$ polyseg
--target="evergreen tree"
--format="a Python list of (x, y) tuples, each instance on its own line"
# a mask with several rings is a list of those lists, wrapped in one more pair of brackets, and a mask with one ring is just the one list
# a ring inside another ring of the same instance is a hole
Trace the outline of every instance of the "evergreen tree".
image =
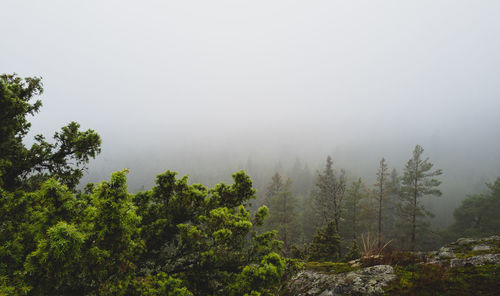
[(301, 207), (300, 216), (300, 220), (302, 225), (303, 241), (305, 243), (309, 243), (312, 239), (312, 237), (315, 232), (316, 227), (318, 223), (317, 221), (313, 203), (313, 198), (312, 194), (307, 194), (309, 195), (304, 196), (300, 202)]
[(342, 209), (343, 205), (342, 202), (345, 194), (346, 184), (345, 171), (341, 169), (340, 176), (336, 175), (333, 169), (333, 163), (332, 158), (328, 155), (326, 162), (325, 170), (321, 173), (318, 173), (316, 185), (317, 189), (313, 191), (313, 199), (315, 212), (319, 219), (320, 225), (324, 225), (333, 220), (334, 222), (337, 233), (339, 232), (339, 226), (341, 219)]
[(31, 124), (26, 117), (36, 114), (42, 106), (41, 101), (29, 102), (35, 97), (43, 93), (43, 87), (40, 78), (21, 78), (14, 75), (2, 74), (0, 78), (0, 186), (7, 190), (12, 191), (16, 189), (37, 189), (42, 182), (54, 176), (71, 189), (76, 187), (90, 158), (95, 158), (100, 152), (101, 139), (93, 130), (80, 131), (78, 123), (72, 122), (53, 135), (54, 142), (50, 143), (41, 135), (36, 135), (34, 144), (29, 148), (25, 147), (23, 140), (30, 130)]
[(339, 259), (340, 255), (340, 238), (336, 230), (335, 221), (331, 220), (327, 225), (318, 229), (314, 235), (311, 243), (309, 247), (309, 259), (317, 261), (334, 261)]
[(283, 183), (282, 176), (277, 172), (275, 172), (270, 183), (269, 184), (266, 189), (265, 199), (264, 204), (269, 205), (271, 199), (275, 197), (283, 191), (284, 189), (285, 184)]
[[(270, 216), (266, 222), (266, 228), (270, 230), (277, 230), (277, 238), (283, 242), (283, 251), (285, 255), (290, 255), (291, 248), (294, 243), (297, 243), (300, 237), (300, 226), (298, 222), (297, 203), (297, 199), (291, 194), (291, 180), (288, 178), (284, 185), (281, 185), (281, 177), (277, 172), (273, 177), (272, 181), (268, 188), (269, 208)], [(276, 191), (277, 188), (281, 191)]]
[(278, 288), (285, 275), (287, 263), (282, 257), (275, 253), (279, 248), (279, 243), (275, 238), (275, 232), (256, 233), (256, 227), (262, 225), (268, 213), (267, 206), (260, 207), (252, 217), (245, 207), (255, 195), (251, 180), (243, 171), (233, 175), (234, 185), (219, 184), (210, 190), (199, 184), (188, 185), (187, 177), (177, 179), (174, 173), (169, 171), (157, 177), (156, 186), (151, 190), (137, 194), (134, 200), (138, 208), (138, 212), (143, 218), (141, 235), (145, 242), (145, 251), (140, 262), (140, 268), (152, 276), (151, 271), (157, 271), (176, 276), (188, 290), (195, 295), (243, 295), (252, 291), (267, 295)]
[(378, 217), (377, 240), (377, 244), (379, 248), (381, 247), (382, 237), (382, 210), (384, 205), (386, 192), (386, 185), (388, 174), (388, 169), (387, 164), (384, 157), (383, 159), (382, 157), (379, 168), (377, 172), (377, 182), (375, 185), (377, 188), (377, 193), (376, 197), (378, 205)]
[(455, 223), (451, 227), (451, 229), (456, 236), (469, 236), (476, 237), (498, 235), (500, 230), (500, 215), (498, 215), (498, 209), (500, 209), (500, 177), (498, 177), (493, 184), (487, 184), (488, 192), (481, 194), (472, 195), (466, 198), (454, 212)]
[(405, 217), (410, 224), (410, 246), (411, 250), (414, 250), (416, 246), (416, 239), (417, 227), (419, 223), (418, 218), (432, 215), (423, 207), (419, 200), (424, 196), (433, 195), (441, 196), (441, 191), (437, 187), (441, 184), (440, 180), (433, 178), (442, 174), (442, 170), (431, 171), (433, 164), (429, 162), (429, 158), (422, 159), (422, 154), (424, 150), (421, 146), (416, 145), (412, 157), (407, 163), (404, 170), (404, 174), (402, 178), (401, 197), (403, 201), (402, 212)]
[[(376, 199), (372, 198), (367, 198), (370, 197), (376, 196), (377, 193), (372, 189), (366, 189), (366, 193), (363, 194), (367, 197), (366, 198), (361, 198), (359, 202), (359, 229), (358, 233), (362, 234), (370, 235), (377, 232), (378, 225), (377, 221), (378, 215), (378, 204)], [(371, 237), (376, 237), (375, 234)]]
[(121, 295), (135, 275), (139, 254), (143, 251), (144, 241), (140, 236), (141, 217), (137, 214), (137, 208), (133, 202), (134, 196), (128, 192), (126, 175), (129, 171), (123, 170), (112, 174), (110, 181), (104, 181), (97, 185), (92, 192), (89, 206), (84, 210), (85, 216), (81, 226), (87, 234), (87, 241), (82, 268), (85, 276), (88, 280), (87, 293), (97, 290), (105, 294)]
[(365, 189), (361, 177), (356, 181), (351, 183), (349, 190), (347, 192), (345, 204), (345, 220), (342, 233), (343, 237), (350, 238), (353, 242), (357, 239), (361, 229), (360, 223), (361, 223), (360, 215), (361, 211), (361, 204), (362, 200), (366, 197)]
[(151, 190), (133, 195), (127, 189), (126, 171), (114, 173), (109, 181), (87, 185), (83, 192), (75, 193), (74, 188), (87, 161), (98, 153), (100, 140), (93, 131), (79, 132), (77, 123), (72, 123), (55, 136), (56, 144), (46, 143), (40, 135), (31, 149), (25, 148), (22, 141), (30, 126), (26, 116), (38, 112), (40, 103), (29, 104), (31, 97), (43, 91), (39, 80), (28, 78), (23, 80), (14, 76), (0, 76), (0, 243), (0, 295), (69, 295), (82, 296), (105, 295), (179, 295), (275, 295), (286, 276), (297, 267), (276, 253), (280, 245), (273, 232), (258, 233), (256, 228), (263, 224), (268, 212), (266, 207), (260, 207), (253, 216), (246, 208), (255, 195), (251, 179), (243, 172), (234, 173), (232, 186), (221, 183), (210, 189), (198, 184), (189, 185), (186, 177), (178, 179), (169, 171), (158, 176), (156, 186)]
[(209, 190), (198, 184), (187, 185), (187, 178), (175, 179), (175, 174), (168, 172), (158, 177), (158, 185), (152, 190), (134, 196), (127, 192), (125, 171), (112, 174), (111, 181), (88, 187), (88, 193), (81, 193), (76, 200), (74, 193), (54, 179), (50, 179), (42, 184), (40, 189), (32, 193), (8, 192), (0, 188), (2, 199), (0, 237), (0, 291), (9, 291), (17, 295), (62, 295), (172, 295), (242, 295), (247, 294), (274, 295), (289, 272), (295, 268), (293, 264), (277, 254), (279, 243), (275, 238), (274, 232), (257, 233), (254, 227), (262, 225), (268, 212), (266, 207), (262, 207), (252, 216), (243, 205), (250, 199), (255, 197), (250, 178), (241, 172), (233, 176), (235, 183), (231, 185), (220, 184)]
[(349, 261), (353, 260), (358, 259), (362, 256), (361, 251), (358, 244), (356, 240), (354, 240), (348, 252), (345, 256), (344, 259), (345, 261)]

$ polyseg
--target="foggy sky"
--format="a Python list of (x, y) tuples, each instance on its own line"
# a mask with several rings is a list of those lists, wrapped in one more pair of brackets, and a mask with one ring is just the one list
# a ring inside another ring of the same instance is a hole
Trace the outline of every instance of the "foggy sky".
[[(94, 128), (103, 138), (103, 152), (91, 165), (88, 180), (103, 179), (112, 171), (126, 167), (132, 168), (131, 176), (154, 175), (169, 168), (192, 174), (218, 174), (216, 170), (236, 170), (250, 158), (272, 165), (280, 161), (291, 165), (296, 157), (309, 162), (314, 172), (330, 153), (338, 165), (350, 170), (351, 174), (373, 179), (380, 157), (385, 156), (391, 166), (401, 170), (416, 144), (421, 144), (433, 163), (445, 173), (442, 179), (461, 184), (477, 184), (500, 175), (500, 1), (234, 1), (66, 1), (2, 1), (0, 12), (0, 72), (43, 77), (45, 92), (41, 98), (44, 106), (34, 120), (32, 132), (49, 135), (70, 121), (77, 121), (85, 128)], [(446, 199), (460, 199), (475, 190), (462, 188), (458, 197), (445, 193)], [(198, 163), (201, 171), (195, 172)]]

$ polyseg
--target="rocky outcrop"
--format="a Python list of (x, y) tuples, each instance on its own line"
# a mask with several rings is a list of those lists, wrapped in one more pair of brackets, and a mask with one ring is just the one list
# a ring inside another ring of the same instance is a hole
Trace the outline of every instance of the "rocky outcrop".
[(450, 260), (450, 268), (463, 267), (472, 266), (476, 266), (489, 264), (500, 265), (500, 254), (484, 254), (486, 255), (482, 255), (474, 256), (466, 258), (461, 258), (463, 259), (458, 258)]
[(451, 268), (469, 266), (475, 266), (489, 264), (493, 264), (500, 265), (500, 236), (491, 236), (491, 237), (479, 239), (465, 238), (458, 239), (457, 241), (442, 248), (436, 252), (431, 252), (427, 255), (426, 264), (437, 264), (443, 266), (447, 266)]
[[(346, 295), (383, 295), (385, 287), (398, 278), (393, 267), (389, 265), (377, 265), (366, 267), (366, 262), (383, 262), (385, 258), (379, 255), (365, 259), (352, 261), (345, 265), (350, 266), (351, 271), (345, 271), (336, 272), (332, 262), (332, 270), (311, 270), (306, 268), (289, 281), (284, 295), (311, 296)], [(417, 259), (412, 264), (437, 265), (446, 270), (462, 267), (471, 267), (485, 265), (500, 265), (500, 236), (494, 236), (481, 239), (462, 238), (453, 243), (443, 247), (437, 251), (425, 253), (407, 253)]]
[(307, 296), (314, 295), (324, 296), (337, 295), (379, 295), (383, 293), (383, 287), (396, 278), (393, 267), (386, 265), (378, 265), (350, 272), (338, 274), (326, 274), (314, 271), (302, 271), (296, 277), (292, 279), (288, 287), (287, 295)]

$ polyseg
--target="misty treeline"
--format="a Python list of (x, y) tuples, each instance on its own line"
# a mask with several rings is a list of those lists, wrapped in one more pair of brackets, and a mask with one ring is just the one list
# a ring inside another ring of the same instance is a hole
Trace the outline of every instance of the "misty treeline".
[(276, 172), (268, 181), (264, 194), (258, 197), (251, 178), (243, 171), (232, 174), (232, 185), (221, 183), (209, 188), (201, 184), (190, 184), (187, 176), (179, 177), (175, 172), (167, 171), (157, 176), (154, 187), (132, 194), (127, 189), (127, 169), (113, 173), (110, 180), (78, 186), (90, 160), (100, 153), (101, 138), (94, 130), (81, 131), (78, 123), (72, 122), (54, 134), (52, 141), (38, 134), (29, 148), (25, 140), (32, 124), (27, 120), (41, 109), (41, 101), (31, 101), (43, 91), (41, 80), (3, 74), (0, 80), (0, 295), (278, 295), (285, 281), (300, 268), (300, 261), (345, 261), (376, 253), (388, 248), (417, 250), (428, 248), (437, 238), (445, 240), (461, 235), (477, 236), (498, 233), (500, 222), (497, 213), (500, 201), (500, 179), (488, 186), (490, 191), (469, 197), (455, 212), (456, 223), (448, 229), (432, 230), (427, 220), (431, 214), (422, 204), (422, 200), (441, 195), (439, 189), (441, 172), (425, 156), (423, 148), (417, 145), (401, 173), (389, 167), (389, 162), (382, 158), (378, 167), (374, 167), (375, 184), (368, 184), (358, 177), (349, 176), (328, 156), (323, 169), (315, 173), (297, 163), (290, 172)]
[(341, 259), (343, 251), (354, 245), (362, 244), (365, 248), (380, 248), (390, 246), (394, 248), (412, 250), (425, 248), (435, 244), (437, 233), (431, 230), (426, 218), (433, 215), (422, 205), (422, 199), (429, 196), (442, 194), (438, 188), (441, 182), (435, 178), (442, 174), (441, 170), (433, 170), (433, 165), (423, 155), (424, 149), (417, 144), (401, 175), (394, 169), (390, 170), (384, 157), (380, 160), (379, 168), (374, 169), (376, 184), (368, 184), (358, 177), (349, 182), (345, 169), (335, 170), (331, 156), (327, 157), (324, 170), (317, 173), (314, 186), (307, 195), (294, 195), (290, 190), (292, 182), (290, 178), (283, 178), (278, 171), (272, 178), (262, 203), (269, 207), (270, 217), (265, 224), (265, 228), (278, 230), (278, 237), (283, 243), (283, 252), (290, 256), (315, 256), (308, 249), (319, 230), (331, 223), (339, 237), (337, 259)]
[[(270, 217), (264, 225), (268, 229), (277, 229), (279, 239), (283, 242), (283, 254), (302, 259), (317, 259), (315, 252), (310, 249), (318, 236), (331, 223), (334, 227), (337, 244), (335, 256), (336, 260), (347, 259), (341, 255), (355, 248), (361, 248), (363, 253), (382, 253), (384, 249), (397, 250), (430, 250), (463, 236), (477, 237), (481, 236), (496, 235), (500, 234), (500, 218), (498, 214), (500, 203), (500, 177), (493, 184), (487, 184), (487, 192), (468, 196), (454, 212), (455, 224), (434, 229), (429, 221), (436, 215), (424, 205), (425, 199), (441, 197), (439, 176), (443, 174), (442, 170), (435, 168), (420, 145), (416, 145), (401, 173), (394, 168), (390, 168), (386, 159), (382, 157), (378, 167), (374, 167), (373, 172), (376, 182), (372, 184), (365, 182), (361, 177), (347, 176), (345, 168), (335, 168), (332, 158), (328, 156), (323, 169), (312, 176), (307, 167), (294, 166), (298, 171), (293, 169), (286, 173), (276, 172), (268, 182), (266, 193), (257, 201), (258, 205), (266, 204), (270, 211)], [(305, 187), (293, 187), (293, 180), (306, 184)]]

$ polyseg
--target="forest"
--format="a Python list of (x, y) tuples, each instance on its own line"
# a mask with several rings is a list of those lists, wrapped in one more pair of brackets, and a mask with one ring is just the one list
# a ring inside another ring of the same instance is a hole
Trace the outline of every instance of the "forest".
[(419, 251), (432, 249), (461, 237), (483, 237), (499, 234), (500, 178), (488, 185), (486, 191), (468, 196), (454, 211), (454, 223), (446, 228), (431, 227), (430, 218), (434, 215), (422, 201), (440, 197), (441, 176), (447, 173), (436, 167), (420, 145), (415, 146), (401, 172), (391, 168), (389, 159), (381, 157), (378, 167), (373, 167), (374, 185), (359, 177), (347, 176), (345, 169), (337, 167), (333, 158), (327, 155), (322, 169), (313, 173), (298, 164), (291, 172), (276, 171), (265, 183), (265, 189), (260, 192), (255, 189), (251, 176), (244, 171), (233, 172), (231, 184), (219, 183), (212, 187), (190, 182), (188, 176), (181, 176), (167, 168), (157, 176), (152, 187), (131, 193), (127, 185), (127, 169), (115, 172), (107, 179), (97, 183), (80, 184), (88, 165), (101, 151), (101, 137), (93, 129), (81, 130), (78, 123), (72, 122), (58, 130), (49, 141), (44, 135), (35, 135), (30, 147), (25, 140), (31, 128), (31, 118), (40, 111), (42, 104), (38, 98), (44, 91), (41, 78), (2, 74), (0, 82), (0, 295), (281, 295), (284, 283), (308, 262), (347, 262), (365, 256), (396, 251)]

